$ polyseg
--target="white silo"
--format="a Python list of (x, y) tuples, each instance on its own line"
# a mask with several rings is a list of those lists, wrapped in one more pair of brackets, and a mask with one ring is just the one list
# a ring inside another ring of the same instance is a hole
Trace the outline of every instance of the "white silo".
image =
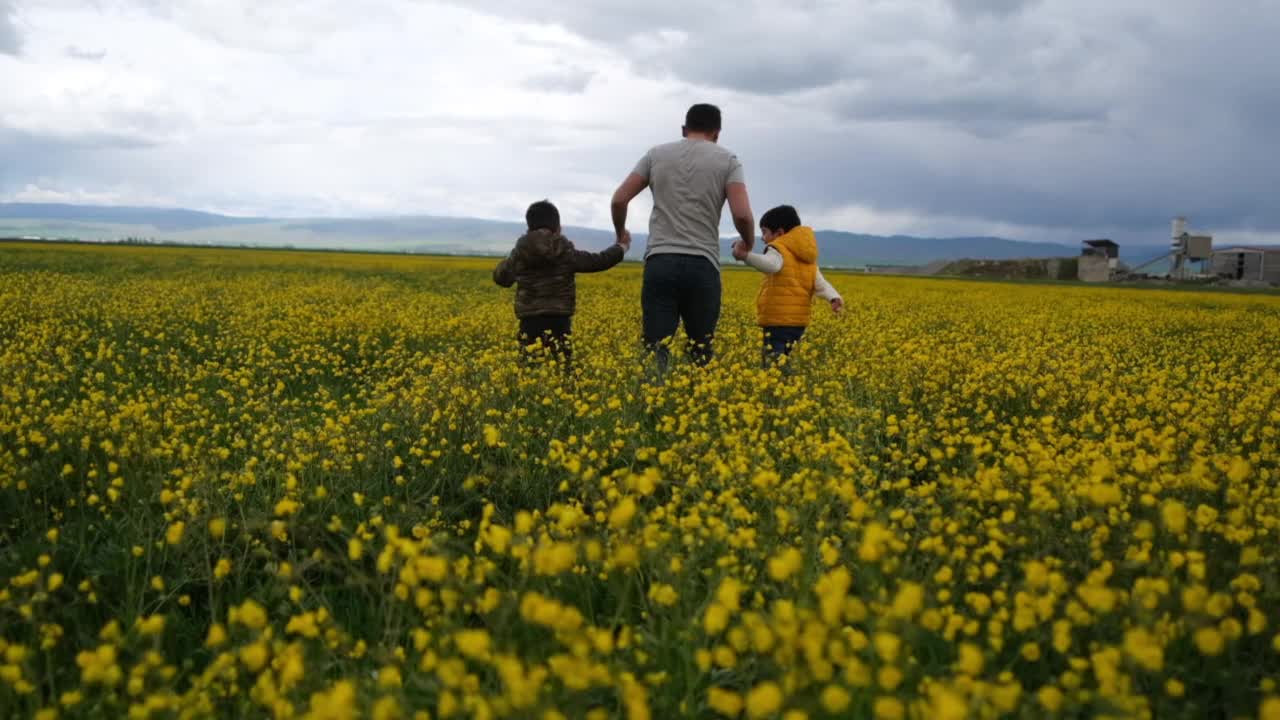
[(1187, 233), (1186, 228), (1187, 222), (1185, 217), (1180, 216), (1173, 219), (1172, 224), (1171, 244), (1170, 245), (1172, 251), (1177, 252), (1181, 251), (1184, 246), (1184, 239)]

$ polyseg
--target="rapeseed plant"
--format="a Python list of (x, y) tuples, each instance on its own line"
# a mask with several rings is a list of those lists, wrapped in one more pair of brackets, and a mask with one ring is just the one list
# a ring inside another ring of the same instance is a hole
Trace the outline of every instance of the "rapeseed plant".
[(574, 370), (520, 362), (508, 302), (487, 283), (490, 262), (403, 256), (165, 248), (59, 247), (0, 245), (0, 717), (148, 717), (399, 718), (504, 717), (990, 718), (1007, 716), (1280, 717), (1280, 298), (1265, 296), (830, 275), (850, 308), (843, 319), (820, 315), (784, 369), (759, 367), (751, 275), (728, 270), (716, 361), (703, 371), (679, 362), (660, 384), (648, 380), (639, 341), (636, 269), (582, 278)]

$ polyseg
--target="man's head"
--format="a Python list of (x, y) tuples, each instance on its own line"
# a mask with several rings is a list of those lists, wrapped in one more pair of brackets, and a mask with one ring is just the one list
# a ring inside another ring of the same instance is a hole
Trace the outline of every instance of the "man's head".
[(700, 103), (690, 107), (686, 115), (685, 123), (682, 129), (683, 137), (695, 137), (708, 140), (717, 143), (720, 132), (722, 119), (720, 109), (715, 105)]
[(760, 225), (765, 243), (771, 242), (775, 239), (801, 225), (801, 221), (795, 207), (788, 205), (780, 205), (767, 211), (760, 219)]
[(561, 232), (561, 223), (558, 209), (549, 200), (543, 200), (531, 204), (526, 213), (527, 230), (532, 231), (541, 229), (556, 233)]

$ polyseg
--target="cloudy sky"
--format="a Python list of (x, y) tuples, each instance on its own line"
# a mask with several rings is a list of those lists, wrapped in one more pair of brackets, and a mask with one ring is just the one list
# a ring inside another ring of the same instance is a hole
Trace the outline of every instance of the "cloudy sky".
[(303, 215), (445, 214), (519, 220), (528, 201), (550, 196), (573, 224), (608, 226), (608, 195), (649, 145), (677, 138), (684, 110), (693, 101), (713, 101), (724, 108), (723, 144), (739, 153), (757, 210), (790, 201), (816, 226), (853, 231), (950, 235), (978, 233), (1072, 242), (1087, 236), (1112, 236), (1124, 242), (1164, 242), (1170, 216), (1186, 214), (1194, 227), (1231, 240), (1280, 241), (1280, 0), (466, 0), (0, 0), (0, 199), (174, 205), (242, 214)]

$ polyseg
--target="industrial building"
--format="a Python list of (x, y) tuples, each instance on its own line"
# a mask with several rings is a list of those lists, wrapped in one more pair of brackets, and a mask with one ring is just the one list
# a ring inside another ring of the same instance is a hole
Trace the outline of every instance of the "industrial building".
[(1253, 247), (1237, 246), (1217, 249), (1212, 252), (1210, 260), (1211, 274), (1232, 280), (1263, 282), (1280, 285), (1280, 247)]
[(1158, 277), (1173, 280), (1181, 280), (1202, 279), (1212, 277), (1209, 266), (1213, 251), (1213, 237), (1209, 235), (1195, 235), (1188, 231), (1186, 217), (1176, 217), (1172, 222), (1171, 240), (1168, 252), (1129, 268), (1121, 275), (1127, 278), (1150, 277), (1147, 273), (1151, 268), (1158, 267), (1167, 268), (1167, 272), (1160, 272)]

